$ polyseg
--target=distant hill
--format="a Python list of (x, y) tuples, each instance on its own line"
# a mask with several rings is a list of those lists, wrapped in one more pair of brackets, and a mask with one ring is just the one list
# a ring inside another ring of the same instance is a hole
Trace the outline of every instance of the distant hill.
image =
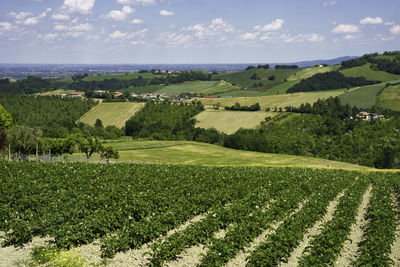
[(295, 62), (285, 63), (270, 63), (270, 66), (273, 67), (277, 65), (296, 65), (300, 67), (298, 68), (303, 68), (315, 66), (315, 65), (320, 64), (334, 65), (339, 64), (344, 61), (351, 60), (349, 59), (354, 59), (359, 58), (356, 56), (342, 56), (344, 57), (340, 57), (332, 59), (322, 59), (306, 61)]

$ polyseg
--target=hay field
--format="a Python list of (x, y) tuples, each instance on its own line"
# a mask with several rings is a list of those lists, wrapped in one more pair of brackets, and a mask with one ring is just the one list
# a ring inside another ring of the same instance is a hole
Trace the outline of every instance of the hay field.
[(125, 126), (125, 122), (138, 111), (144, 106), (144, 103), (137, 103), (125, 102), (123, 103), (101, 103), (93, 108), (79, 119), (78, 122), (82, 122), (93, 126), (96, 120), (96, 119), (100, 119), (105, 127), (112, 125), (117, 126), (115, 127), (121, 128)]

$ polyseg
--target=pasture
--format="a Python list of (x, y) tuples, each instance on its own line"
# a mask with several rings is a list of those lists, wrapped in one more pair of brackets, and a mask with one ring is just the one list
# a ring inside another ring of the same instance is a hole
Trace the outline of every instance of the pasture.
[(378, 94), (385, 88), (385, 84), (381, 83), (383, 84), (378, 84), (361, 87), (354, 90), (349, 91), (344, 94), (340, 95), (339, 98), (343, 104), (349, 104), (353, 106), (355, 106), (359, 108), (369, 108), (373, 106), (377, 103), (378, 98)]
[(382, 71), (377, 71), (373, 70), (370, 68), (371, 64), (369, 63), (362, 66), (346, 69), (339, 71), (342, 73), (347, 77), (364, 77), (368, 80), (372, 80), (385, 82), (389, 81), (398, 80), (400, 79), (400, 75), (393, 74)]
[(181, 84), (177, 84), (166, 86), (161, 89), (157, 90), (156, 93), (170, 95), (179, 95), (183, 93), (190, 93), (203, 90), (207, 90), (218, 85), (220, 83), (217, 81), (194, 81), (192, 82), (186, 82)]
[(400, 111), (400, 85), (393, 85), (395, 86), (390, 86), (384, 89), (382, 93), (378, 96), (378, 103), (382, 106), (389, 109), (397, 111)]
[(130, 118), (144, 106), (144, 103), (121, 102), (123, 103), (101, 103), (97, 105), (79, 119), (78, 122), (82, 122), (92, 126), (94, 125), (96, 120), (99, 119), (102, 121), (104, 127), (112, 125), (121, 128), (125, 126), (125, 122)]

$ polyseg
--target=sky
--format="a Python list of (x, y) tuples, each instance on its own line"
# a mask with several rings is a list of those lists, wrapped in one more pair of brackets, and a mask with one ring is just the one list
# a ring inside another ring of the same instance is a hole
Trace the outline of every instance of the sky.
[(209, 63), (273, 63), (335, 58), (342, 56), (358, 56), (368, 53), (400, 50), (400, 0), (0, 0), (0, 63), (47, 63), (70, 64), (146, 64), (168, 63), (172, 64)]

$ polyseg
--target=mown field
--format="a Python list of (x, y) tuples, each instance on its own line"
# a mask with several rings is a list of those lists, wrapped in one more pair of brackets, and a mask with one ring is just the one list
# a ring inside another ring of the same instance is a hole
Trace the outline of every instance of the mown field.
[[(361, 170), (366, 170), (371, 168), (363, 166), (342, 162), (328, 160), (319, 158), (278, 154), (254, 152), (252, 151), (236, 150), (215, 145), (204, 143), (184, 141), (136, 141), (127, 140), (123, 141), (114, 141), (104, 144), (107, 146), (111, 146), (117, 150), (120, 156), (117, 162), (125, 162), (130, 163), (134, 162), (147, 163), (174, 164), (202, 165), (219, 166), (275, 166), (279, 167), (283, 166), (300, 167), (331, 168), (335, 168)], [(77, 161), (84, 161), (84, 155), (78, 154), (74, 154), (70, 159)], [(99, 158), (96, 154), (91, 157), (91, 162), (99, 162)]]
[[(0, 208), (0, 236), (2, 243), (0, 250), (0, 266), (11, 266), (21, 263), (32, 266), (45, 263), (51, 265), (61, 261), (66, 266), (74, 260), (84, 264), (96, 264), (100, 266), (219, 266), (349, 266), (384, 266), (400, 264), (400, 238), (398, 225), (400, 178), (396, 173), (289, 168), (188, 166), (179, 165), (123, 164), (42, 163), (0, 162)], [(12, 246), (22, 246), (21, 250)]]
[(123, 103), (101, 103), (97, 105), (79, 119), (78, 122), (82, 122), (93, 126), (96, 120), (99, 119), (102, 121), (104, 127), (111, 125), (121, 128), (125, 126), (125, 122), (138, 111), (144, 106), (144, 103), (139, 103), (125, 102)]
[(184, 93), (195, 92), (209, 89), (218, 85), (220, 83), (217, 81), (194, 81), (192, 82), (186, 82), (181, 84), (171, 85), (164, 87), (156, 92), (161, 94), (174, 95), (178, 95)]
[(344, 94), (344, 90), (340, 90), (326, 91), (322, 91), (306, 93), (283, 94), (266, 96), (248, 97), (223, 98), (213, 99), (197, 98), (205, 105), (213, 106), (219, 102), (222, 107), (235, 105), (236, 101), (242, 105), (246, 105), (248, 106), (257, 103), (259, 103), (262, 109), (268, 108), (281, 107), (283, 108), (287, 106), (299, 106), (304, 103), (309, 103), (311, 104), (315, 102), (319, 99), (324, 99), (337, 96)]
[(260, 125), (261, 122), (265, 120), (266, 117), (274, 117), (279, 113), (273, 112), (262, 112), (264, 111), (256, 112), (237, 111), (215, 110), (207, 110), (202, 112), (195, 117), (198, 122), (195, 127), (198, 127), (207, 129), (210, 128), (214, 128), (221, 132), (228, 134), (231, 134), (235, 132), (240, 128), (247, 128), (245, 129), (255, 128)]
[(361, 87), (351, 91), (347, 92), (346, 93), (339, 96), (339, 98), (343, 104), (348, 104), (361, 108), (369, 108), (373, 106), (377, 103), (379, 93), (385, 88), (385, 84), (383, 82), (382, 84), (378, 84)]

